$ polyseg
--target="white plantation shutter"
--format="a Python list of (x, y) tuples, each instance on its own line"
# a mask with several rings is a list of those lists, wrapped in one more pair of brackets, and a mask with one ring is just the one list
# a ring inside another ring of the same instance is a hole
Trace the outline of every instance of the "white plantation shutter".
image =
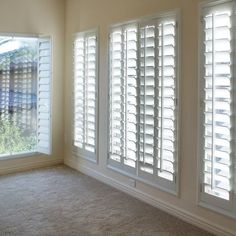
[(74, 43), (74, 145), (78, 154), (84, 157), (95, 159), (96, 155), (96, 124), (97, 91), (97, 40), (96, 31), (91, 31), (89, 32), (79, 33), (76, 37)]
[(161, 134), (161, 139), (159, 139), (160, 145), (157, 150), (161, 153), (158, 156), (159, 161), (158, 164), (158, 175), (166, 179), (173, 181), (175, 177), (177, 162), (176, 164), (177, 146), (177, 113), (177, 93), (176, 70), (176, 42), (177, 44), (176, 35), (176, 21), (165, 21), (158, 25), (159, 38), (158, 53), (159, 60), (158, 66), (159, 70), (158, 77), (159, 84), (158, 87), (158, 103), (158, 130)]
[(155, 133), (155, 114), (155, 105), (156, 101), (155, 98), (156, 92), (155, 88), (156, 82), (156, 66), (155, 62), (156, 50), (156, 37), (155, 39), (156, 28), (154, 24), (148, 24), (144, 26), (141, 26), (140, 31), (140, 76), (140, 83), (139, 85), (140, 93), (140, 145), (139, 166), (141, 170), (151, 174), (156, 174), (154, 169), (157, 167), (157, 153), (155, 149), (155, 140), (157, 133)]
[(110, 141), (109, 152), (110, 162), (118, 166), (123, 169), (130, 169), (131, 172), (135, 172), (137, 156), (137, 25), (128, 25), (127, 26), (119, 27), (112, 30), (110, 37), (110, 110)]
[(38, 53), (38, 83), (37, 114), (37, 151), (41, 153), (47, 154), (51, 154), (51, 78), (52, 74), (51, 51), (51, 42), (50, 38), (46, 37), (41, 37), (43, 38), (39, 38)]
[(202, 29), (202, 49), (203, 59), (201, 85), (203, 101), (201, 106), (202, 114), (202, 134), (203, 140), (201, 148), (202, 152), (201, 199), (203, 201), (219, 207), (227, 208), (236, 213), (231, 204), (236, 204), (235, 194), (233, 197), (233, 189), (235, 170), (234, 172), (235, 158), (235, 118), (235, 107), (234, 102), (235, 98), (234, 83), (235, 75), (234, 52), (236, 45), (234, 39), (234, 32), (233, 27), (235, 19), (235, 14), (233, 11), (233, 4), (222, 4), (215, 7), (209, 7), (203, 10)]
[(114, 27), (110, 34), (110, 108), (109, 151), (108, 166), (114, 169), (120, 169), (125, 173), (143, 181), (165, 188), (172, 192), (176, 192), (177, 162), (177, 83), (176, 69), (177, 51), (177, 31), (175, 17), (163, 17), (163, 18), (131, 24)]
[(162, 20), (158, 21), (154, 21), (142, 24), (140, 28), (140, 115), (140, 156), (139, 166), (141, 175), (166, 186), (175, 190), (175, 184), (169, 184), (176, 181), (177, 163), (177, 138), (176, 129), (177, 125), (176, 118), (176, 100), (177, 96), (176, 85), (176, 25), (175, 21), (171, 20)]

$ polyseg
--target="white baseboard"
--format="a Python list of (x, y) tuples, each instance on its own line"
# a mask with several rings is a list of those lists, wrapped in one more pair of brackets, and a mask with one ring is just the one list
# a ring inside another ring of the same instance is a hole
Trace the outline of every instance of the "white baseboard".
[(118, 181), (99, 172), (80, 164), (75, 163), (71, 160), (65, 159), (64, 163), (70, 167), (96, 179), (107, 184), (132, 196), (157, 208), (162, 210), (191, 224), (203, 229), (216, 235), (223, 236), (236, 236), (236, 232), (230, 230), (219, 226), (214, 223), (193, 214), (170, 204), (166, 204), (166, 203), (158, 199), (154, 198), (150, 195), (132, 187), (124, 184)]
[(10, 174), (25, 171), (40, 168), (45, 167), (56, 166), (54, 165), (64, 164), (63, 159), (55, 159), (51, 160), (45, 160), (26, 162), (19, 164), (18, 162), (17, 165), (12, 165), (9, 167), (0, 168), (0, 175)]

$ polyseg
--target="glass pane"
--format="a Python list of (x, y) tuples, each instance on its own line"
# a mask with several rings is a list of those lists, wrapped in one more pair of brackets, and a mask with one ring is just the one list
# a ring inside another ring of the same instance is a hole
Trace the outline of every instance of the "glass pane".
[(36, 145), (37, 105), (37, 54), (38, 38), (8, 37), (0, 37), (0, 156), (4, 156), (29, 152), (32, 152), (36, 150)]

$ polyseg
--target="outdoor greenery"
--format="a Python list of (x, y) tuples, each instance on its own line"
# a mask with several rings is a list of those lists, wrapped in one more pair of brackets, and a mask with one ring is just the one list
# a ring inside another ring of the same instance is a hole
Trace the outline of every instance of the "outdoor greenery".
[(15, 123), (13, 118), (8, 119), (4, 119), (0, 118), (0, 155), (4, 154), (15, 153), (26, 152), (35, 150), (36, 142), (36, 138), (35, 134), (27, 134), (21, 130), (19, 126)]

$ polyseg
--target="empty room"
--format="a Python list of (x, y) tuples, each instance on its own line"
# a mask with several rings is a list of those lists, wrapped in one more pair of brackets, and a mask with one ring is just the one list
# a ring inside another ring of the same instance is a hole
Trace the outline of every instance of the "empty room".
[(236, 236), (236, 43), (236, 0), (231, 0), (0, 0), (0, 236), (172, 236)]

